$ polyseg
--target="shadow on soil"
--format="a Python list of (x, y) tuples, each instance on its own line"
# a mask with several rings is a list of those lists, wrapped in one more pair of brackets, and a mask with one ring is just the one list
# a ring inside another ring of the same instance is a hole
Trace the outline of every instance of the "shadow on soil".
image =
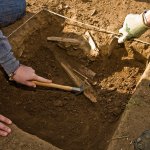
[(150, 3), (150, 0), (136, 0), (134, 1), (143, 2)]

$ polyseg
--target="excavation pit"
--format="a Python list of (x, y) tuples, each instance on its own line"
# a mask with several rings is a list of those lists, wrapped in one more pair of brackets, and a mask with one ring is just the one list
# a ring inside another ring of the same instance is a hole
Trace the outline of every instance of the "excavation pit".
[(19, 59), (21, 63), (34, 68), (38, 74), (46, 78), (52, 79), (55, 83), (74, 86), (75, 85), (57, 61), (52, 51), (57, 50), (61, 51), (67, 60), (75, 64), (81, 64), (94, 71), (96, 74), (94, 81), (96, 83), (93, 87), (97, 94), (97, 103), (92, 103), (83, 95), (75, 95), (72, 93), (59, 90), (40, 88), (33, 89), (18, 84), (12, 83), (7, 81), (3, 71), (0, 72), (0, 80), (1, 84), (0, 93), (1, 93), (0, 98), (1, 99), (0, 108), (2, 113), (10, 118), (17, 126), (25, 131), (38, 137), (62, 149), (69, 150), (102, 150), (106, 149), (119, 122), (119, 119), (134, 91), (137, 83), (145, 69), (145, 61), (140, 61), (132, 58), (124, 46), (116, 48), (117, 53), (113, 52), (110, 58), (102, 54), (95, 60), (92, 61), (85, 57), (75, 50), (70, 51), (61, 48), (54, 42), (47, 42), (47, 36), (62, 36), (67, 35), (79, 38), (81, 36), (74, 33), (65, 32), (67, 26), (61, 18), (51, 15), (47, 12), (43, 11), (37, 15), (14, 34), (9, 37), (15, 51), (15, 54)]

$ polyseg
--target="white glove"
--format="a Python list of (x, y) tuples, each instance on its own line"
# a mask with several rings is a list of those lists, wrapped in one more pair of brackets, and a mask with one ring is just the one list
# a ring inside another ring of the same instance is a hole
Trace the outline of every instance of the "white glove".
[[(139, 15), (140, 14), (130, 14), (126, 16), (123, 26), (119, 31), (120, 34), (121, 32), (122, 36), (118, 39), (118, 43), (122, 43), (126, 40), (130, 39), (131, 38), (138, 37), (144, 33), (144, 32), (150, 27), (145, 24), (146, 23), (145, 12)], [(150, 12), (149, 10), (148, 12)]]

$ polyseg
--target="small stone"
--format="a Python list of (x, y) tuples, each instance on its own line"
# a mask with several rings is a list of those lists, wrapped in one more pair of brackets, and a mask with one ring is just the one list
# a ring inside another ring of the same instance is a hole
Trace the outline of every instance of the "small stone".
[(93, 16), (97, 14), (97, 10), (95, 8), (93, 11), (92, 9), (91, 16)]
[(69, 9), (70, 7), (67, 5), (64, 6), (65, 9)]
[(94, 81), (93, 84), (95, 86), (98, 84), (97, 81)]
[(115, 87), (110, 87), (112, 88), (108, 88), (108, 90), (113, 91), (117, 90), (117, 88)]

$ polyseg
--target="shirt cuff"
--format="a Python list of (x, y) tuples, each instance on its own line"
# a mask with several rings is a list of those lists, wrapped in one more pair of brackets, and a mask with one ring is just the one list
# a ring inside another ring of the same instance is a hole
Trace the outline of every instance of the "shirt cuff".
[(12, 73), (13, 73), (19, 68), (20, 64), (18, 60), (16, 60), (15, 56), (14, 58), (12, 51), (10, 54), (5, 57), (5, 62), (0, 65), (4, 68), (4, 69), (7, 74), (10, 75)]

